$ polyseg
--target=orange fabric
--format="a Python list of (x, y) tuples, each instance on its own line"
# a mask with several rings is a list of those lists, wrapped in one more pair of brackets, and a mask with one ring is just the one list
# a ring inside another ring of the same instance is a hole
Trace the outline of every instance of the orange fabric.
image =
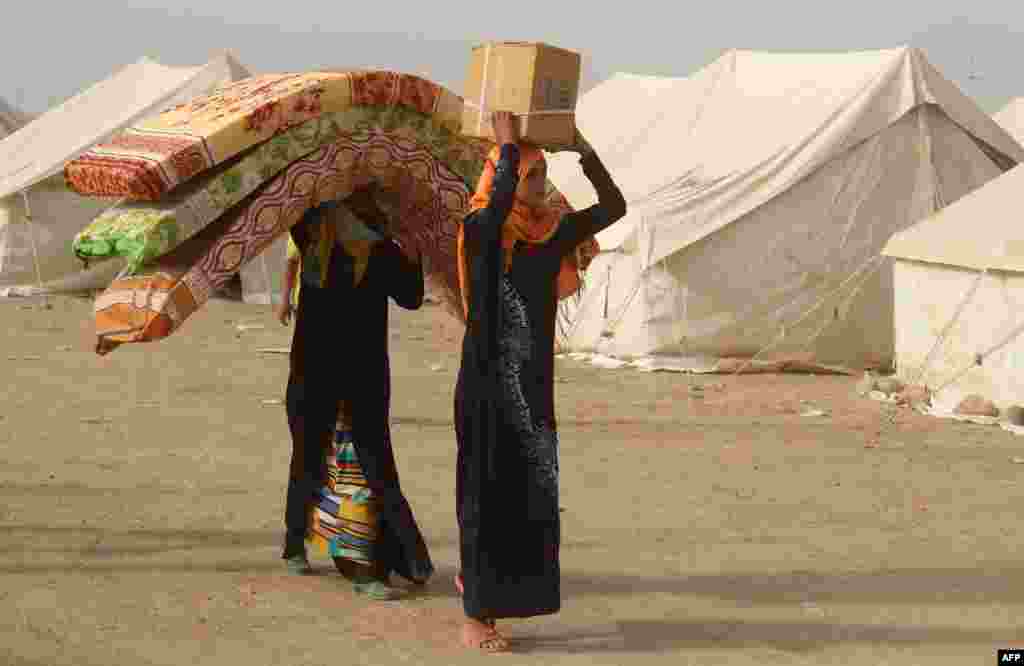
[[(559, 226), (561, 215), (556, 211), (549, 209), (536, 210), (516, 200), (503, 227), (502, 244), (506, 271), (510, 268), (513, 252), (518, 243), (543, 244), (553, 237)], [(573, 253), (564, 258), (557, 279), (558, 298), (563, 299), (575, 293), (580, 285), (579, 270), (585, 268), (596, 253), (596, 240), (590, 239), (579, 248), (584, 252)], [(500, 158), (500, 146), (495, 146), (489, 155), (470, 203), (470, 213), (485, 208), (489, 203), (496, 171), (496, 165)], [(468, 320), (469, 289), (468, 268), (464, 237), (464, 226), (460, 223), (457, 239), (457, 253), (458, 275), (465, 316)], [(518, 173), (520, 181), (524, 180), (534, 165), (545, 160), (543, 153), (539, 148), (519, 144), (520, 159)]]
[[(115, 280), (111, 287), (97, 298), (94, 306), (97, 340), (95, 351), (103, 356), (122, 344), (158, 340), (169, 336), (183, 320), (200, 307), (180, 276), (159, 274), (150, 276), (141, 276)], [(174, 312), (177, 318), (171, 316), (170, 312)], [(165, 308), (166, 303), (174, 306)]]

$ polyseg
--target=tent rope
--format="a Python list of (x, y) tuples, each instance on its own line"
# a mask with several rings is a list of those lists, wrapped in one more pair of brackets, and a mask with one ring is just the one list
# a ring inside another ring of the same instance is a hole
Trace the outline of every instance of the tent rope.
[[(836, 309), (837, 314), (840, 311), (847, 312), (850, 305), (859, 294), (871, 277), (875, 275), (880, 265), (862, 278), (851, 291), (840, 303)], [(809, 340), (806, 347), (809, 347), (818, 341), (832, 323), (840, 317), (836, 316), (832, 318), (826, 318), (818, 330)]]
[(641, 271), (638, 277), (635, 281), (630, 293), (624, 304), (611, 324), (603, 327), (602, 333), (602, 337), (613, 336), (630, 308), (643, 283), (642, 277), (646, 271)]
[(1012, 330), (998, 342), (982, 352), (975, 355), (974, 361), (964, 367), (951, 378), (939, 386), (935, 391), (935, 394), (946, 388), (957, 381), (972, 368), (981, 365), (987, 357), (995, 353), (1000, 350), (1019, 336), (1024, 330), (1024, 321)]
[[(584, 318), (577, 313), (574, 316), (565, 309), (565, 317), (568, 323), (566, 329), (565, 336), (566, 342), (573, 336), (582, 323)], [(607, 320), (607, 291), (610, 286), (612, 267), (609, 266), (603, 281), (595, 285), (595, 288), (604, 286), (606, 293), (604, 304), (604, 314), (603, 319)], [(583, 306), (583, 298), (584, 290), (581, 289), (577, 303), (577, 310)]]
[[(982, 352), (977, 354), (972, 362), (963, 367), (931, 393), (935, 395), (956, 382), (971, 369), (982, 364), (987, 357), (995, 353), (1017, 338), (1024, 330), (1024, 321), (1013, 329), (999, 341)], [(934, 351), (945, 339), (955, 323), (961, 316), (964, 308), (976, 291), (982, 277), (990, 271), (987, 267), (976, 276), (975, 281), (953, 316), (941, 332), (933, 346)], [(893, 404), (884, 404), (883, 418), (880, 422), (874, 442), (876, 446), (881, 440), (883, 432), (895, 424), (896, 417), (898, 413), (898, 406)], [(930, 352), (920, 367), (918, 375), (915, 381), (920, 382), (932, 360)]]
[[(977, 292), (983, 278), (989, 274), (990, 268), (987, 267), (977, 273), (971, 286), (962, 298), (953, 315), (936, 337), (935, 341), (925, 358), (917, 369), (916, 375), (912, 381), (908, 378), (908, 385), (920, 384), (934, 359), (934, 354), (945, 341), (955, 325), (960, 319), (966, 307)], [(957, 381), (972, 368), (981, 364), (986, 357), (1001, 349), (1024, 331), (1024, 322), (1015, 328), (999, 342), (983, 352), (975, 355), (975, 359), (930, 393), (937, 394)], [(898, 405), (886, 403), (883, 407), (883, 417), (880, 421), (874, 441), (875, 447), (879, 444), (885, 431), (894, 425), (898, 411)]]
[(990, 268), (986, 268), (982, 271), (979, 271), (970, 287), (961, 300), (953, 315), (937, 336), (931, 348), (917, 370), (913, 383), (919, 383), (924, 377), (928, 367), (933, 359), (934, 354), (946, 339), (953, 327), (959, 320), (965, 308), (975, 295), (981, 283), (983, 277), (989, 273)]
[[(946, 325), (940, 333), (920, 367), (913, 383), (919, 383), (925, 375), (935, 352), (946, 338), (954, 325), (961, 315), (968, 302), (972, 299), (980, 283), (982, 276), (988, 273), (988, 267), (976, 277), (974, 283), (957, 308), (952, 319)], [(883, 403), (881, 415), (874, 439), (866, 445), (874, 448), (879, 446), (886, 431), (895, 425), (899, 410), (899, 405), (891, 403)], [(943, 209), (947, 204), (947, 198), (943, 196), (941, 179), (936, 177), (933, 172), (932, 184), (934, 188), (932, 192), (932, 212)], [(919, 114), (918, 119), (918, 131), (923, 140), (927, 153), (927, 163), (931, 164), (933, 160), (933, 154), (931, 136), (925, 129), (923, 125), (923, 119)]]
[[(609, 334), (613, 335), (621, 322), (624, 318), (641, 287), (646, 269), (640, 271), (634, 280), (630, 293), (615, 319), (610, 325), (606, 323), (602, 326), (601, 338)], [(603, 308), (603, 321), (607, 323), (608, 307), (608, 290), (610, 286), (612, 270), (612, 266), (608, 266), (608, 270), (603, 282), (598, 283), (595, 287), (605, 287), (605, 296)], [(584, 318), (577, 312), (571, 321), (565, 336), (567, 341), (572, 337), (583, 322)], [(582, 308), (582, 289), (579, 304)], [(641, 227), (645, 226), (645, 221), (642, 217)]]
[[(862, 276), (857, 281), (854, 288), (840, 304), (844, 309), (849, 305), (867, 282), (885, 265), (884, 256), (879, 254), (870, 258), (835, 288), (821, 298), (796, 321), (790, 328), (796, 328), (857, 277)], [(895, 424), (897, 413), (895, 406), (887, 404), (883, 406), (883, 410), (873, 443), (867, 446), (877, 445), (886, 429)], [(770, 349), (774, 348), (786, 336), (786, 327), (782, 327), (779, 333), (773, 341), (764, 347), (732, 373), (733, 378), (737, 376), (752, 365), (760, 356)], [(818, 330), (804, 345), (804, 349), (810, 347), (824, 332), (833, 320), (829, 317)], [(873, 265), (865, 274), (866, 268)]]
[(768, 351), (775, 348), (786, 336), (787, 328), (794, 328), (800, 325), (851, 282), (863, 273), (870, 266), (874, 264), (873, 268), (864, 275), (858, 283), (854, 293), (858, 292), (861, 287), (884, 265), (884, 256), (876, 255), (867, 260), (856, 270), (847, 277), (834, 289), (821, 297), (812, 307), (807, 310), (789, 327), (782, 326), (774, 339), (762, 348), (732, 373), (734, 377), (740, 374), (756, 362), (758, 358)]
[[(619, 311), (616, 318), (611, 324), (603, 327), (602, 337), (606, 337), (606, 334), (613, 336), (625, 317), (638, 293), (643, 285), (643, 279), (651, 265), (650, 257), (653, 250), (654, 228), (649, 231), (650, 236), (648, 247), (648, 255), (645, 262), (645, 266), (638, 274), (635, 280), (630, 293), (623, 306)], [(640, 223), (640, 228), (638, 236), (648, 230), (648, 225), (646, 216), (642, 216)], [(609, 284), (610, 286), (610, 270), (609, 272)]]
[[(569, 304), (563, 302), (558, 305), (556, 312), (556, 339), (555, 341), (556, 353), (561, 353), (562, 349), (568, 347), (570, 336), (573, 326), (572, 318), (568, 308)], [(580, 281), (580, 285), (577, 292), (566, 300), (570, 302), (574, 302), (577, 309), (582, 302), (582, 296), (587, 288), (587, 280), (585, 271), (580, 271), (579, 275)]]

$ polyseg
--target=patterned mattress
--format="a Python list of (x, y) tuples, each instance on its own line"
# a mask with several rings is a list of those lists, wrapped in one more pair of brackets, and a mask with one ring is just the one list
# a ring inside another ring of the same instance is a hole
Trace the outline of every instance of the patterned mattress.
[(330, 112), (342, 111), (352, 106), (401, 106), (430, 116), (455, 132), (460, 128), (463, 99), (433, 83), (412, 75), (381, 71), (265, 74), (232, 83), (212, 93), (168, 110), (116, 135), (110, 142), (96, 146), (65, 166), (65, 178), (70, 188), (83, 195), (117, 197), (156, 201), (180, 184), (289, 129)]
[[(456, 232), (491, 145), (458, 134), (463, 101), (452, 93), (417, 77), (389, 72), (350, 72), (261, 76), (236, 83), (151, 119), (80, 156), (65, 167), (66, 182), (81, 194), (132, 198), (97, 219), (76, 237), (74, 248), (81, 258), (129, 257), (131, 271), (111, 284), (95, 303), (98, 353), (107, 353), (121, 344), (159, 340), (173, 333), (237, 272), (301, 219), (307, 210), (329, 200), (345, 199), (356, 189), (375, 181), (399, 205), (394, 214), (401, 232), (415, 237), (426, 257), (431, 279), (442, 288), (449, 311), (462, 317), (455, 259)], [(560, 193), (549, 184), (549, 203), (565, 211), (572, 210)]]
[(478, 148), (474, 143), (463, 139), (433, 117), (404, 107), (376, 107), (360, 106), (327, 113), (292, 128), (193, 179), (155, 202), (129, 201), (105, 211), (75, 237), (72, 247), (77, 257), (89, 261), (121, 256), (128, 259), (129, 274), (135, 274), (142, 266), (171, 251), (237, 205), (295, 161), (345, 136), (359, 137), (375, 131), (414, 141), (459, 175), (467, 185), (474, 184), (482, 166)]

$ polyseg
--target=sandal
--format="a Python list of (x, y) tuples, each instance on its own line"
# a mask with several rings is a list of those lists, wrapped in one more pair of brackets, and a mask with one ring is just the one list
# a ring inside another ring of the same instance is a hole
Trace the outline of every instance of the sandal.
[(305, 554), (299, 554), (286, 559), (286, 566), (289, 573), (293, 575), (312, 575), (314, 572)]
[(405, 595), (401, 589), (395, 588), (380, 580), (372, 579), (371, 580), (353, 581), (353, 589), (359, 595), (364, 596), (376, 601), (391, 601), (400, 599)]

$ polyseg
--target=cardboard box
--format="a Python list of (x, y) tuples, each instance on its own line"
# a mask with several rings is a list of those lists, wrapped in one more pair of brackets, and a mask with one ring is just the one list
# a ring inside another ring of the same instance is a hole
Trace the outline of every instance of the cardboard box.
[(542, 147), (571, 144), (575, 133), (575, 111), (579, 90), (581, 59), (579, 54), (540, 43), (530, 42), (490, 42), (473, 47), (464, 92), (463, 133), (471, 137), (494, 139), (490, 116), (495, 111), (508, 111), (518, 115), (522, 140)]

